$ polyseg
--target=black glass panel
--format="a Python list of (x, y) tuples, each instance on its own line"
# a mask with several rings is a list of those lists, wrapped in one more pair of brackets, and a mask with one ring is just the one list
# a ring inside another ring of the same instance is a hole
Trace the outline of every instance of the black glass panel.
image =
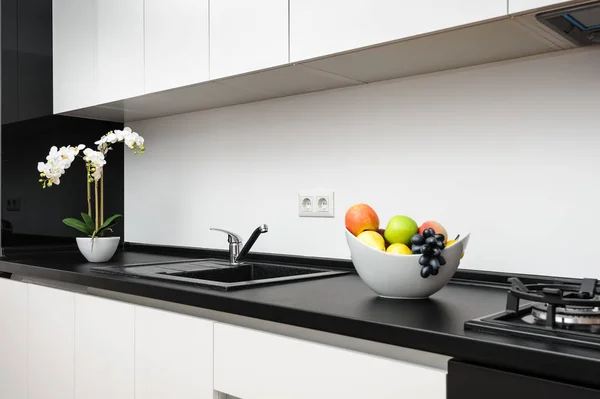
[[(74, 145), (83, 144), (90, 146), (104, 134), (113, 129), (122, 129), (123, 124), (82, 118), (53, 115), (52, 90), (52, 0), (1, 0), (1, 26), (2, 40), (1, 65), (2, 69), (1, 160), (1, 211), (2, 227), (1, 244), (4, 250), (74, 244), (73, 237), (81, 235), (76, 231), (65, 226), (61, 220), (66, 217), (76, 217), (87, 209), (84, 162), (80, 159), (76, 160), (61, 179), (61, 184), (44, 190), (38, 180), (37, 162), (45, 160), (51, 146)], [(123, 212), (123, 146), (115, 146), (108, 156), (105, 171), (105, 215)], [(123, 224), (115, 228), (115, 235), (123, 236)]]
[[(51, 146), (86, 144), (91, 147), (100, 136), (113, 129), (122, 128), (122, 124), (56, 115), (8, 124), (2, 126), (2, 164), (1, 175), (2, 219), (3, 223), (2, 244), (4, 248), (17, 246), (36, 245), (49, 245), (59, 243), (73, 243), (72, 237), (80, 235), (74, 230), (64, 225), (61, 220), (66, 217), (79, 217), (79, 212), (86, 212), (87, 207), (86, 182), (86, 172), (83, 160), (77, 158), (61, 179), (60, 185), (44, 189), (38, 180), (37, 162), (44, 161)], [(123, 213), (123, 146), (115, 146), (107, 156), (107, 164), (104, 170), (105, 188), (105, 214)], [(122, 223), (115, 227), (115, 234), (123, 236)]]

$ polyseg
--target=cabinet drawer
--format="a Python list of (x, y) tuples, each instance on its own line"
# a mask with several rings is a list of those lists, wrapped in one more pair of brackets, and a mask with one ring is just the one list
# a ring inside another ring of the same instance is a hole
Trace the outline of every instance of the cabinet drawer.
[(446, 395), (445, 379), (447, 375), (444, 371), (310, 342), (242, 328), (216, 323), (214, 329), (214, 384), (215, 390), (246, 399), (288, 398), (293, 399), (342, 397), (346, 399), (385, 398), (444, 399)]

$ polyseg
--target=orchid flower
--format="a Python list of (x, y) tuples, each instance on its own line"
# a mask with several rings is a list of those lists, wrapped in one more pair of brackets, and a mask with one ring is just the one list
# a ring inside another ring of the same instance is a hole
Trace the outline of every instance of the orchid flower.
[(132, 131), (130, 127), (126, 127), (122, 130), (114, 130), (103, 136), (97, 141), (94, 143), (98, 146), (98, 150), (104, 154), (111, 150), (111, 145), (119, 142), (123, 142), (128, 147), (136, 154), (143, 154), (145, 149), (144, 144), (144, 138), (137, 133)]

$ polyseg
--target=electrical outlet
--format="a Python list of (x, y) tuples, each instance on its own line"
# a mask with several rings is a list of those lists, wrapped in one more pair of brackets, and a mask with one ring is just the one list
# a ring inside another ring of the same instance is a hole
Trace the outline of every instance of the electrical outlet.
[(11, 198), (6, 200), (6, 210), (9, 211), (20, 211), (20, 205), (21, 203), (20, 198)]
[(312, 215), (314, 207), (314, 197), (310, 195), (306, 195), (300, 194), (298, 196), (299, 212), (299, 216), (302, 217), (309, 217)]
[(317, 190), (315, 191), (302, 192), (298, 195), (299, 213), (299, 217), (334, 217), (334, 191)]

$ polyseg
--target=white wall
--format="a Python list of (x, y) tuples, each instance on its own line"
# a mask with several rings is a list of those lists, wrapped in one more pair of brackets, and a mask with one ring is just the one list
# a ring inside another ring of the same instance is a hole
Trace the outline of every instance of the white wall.
[[(472, 231), (470, 246), (461, 267), (502, 271), (581, 277), (600, 277), (600, 258), (595, 228), (600, 224), (600, 105), (600, 50), (594, 49), (560, 54), (274, 100), (137, 122), (131, 126), (146, 138), (147, 150), (143, 157), (126, 156), (125, 225), (126, 241), (196, 247), (227, 248), (226, 236), (209, 230), (210, 226), (230, 229), (247, 237), (259, 223), (268, 223), (270, 231), (256, 242), (255, 251), (329, 257), (350, 258), (343, 233), (345, 210), (354, 203), (365, 202), (374, 206), (384, 224), (395, 214), (407, 214), (418, 221), (437, 220), (446, 226), (451, 235)], [(336, 217), (330, 220), (297, 217), (297, 191), (321, 187), (336, 190)]]

